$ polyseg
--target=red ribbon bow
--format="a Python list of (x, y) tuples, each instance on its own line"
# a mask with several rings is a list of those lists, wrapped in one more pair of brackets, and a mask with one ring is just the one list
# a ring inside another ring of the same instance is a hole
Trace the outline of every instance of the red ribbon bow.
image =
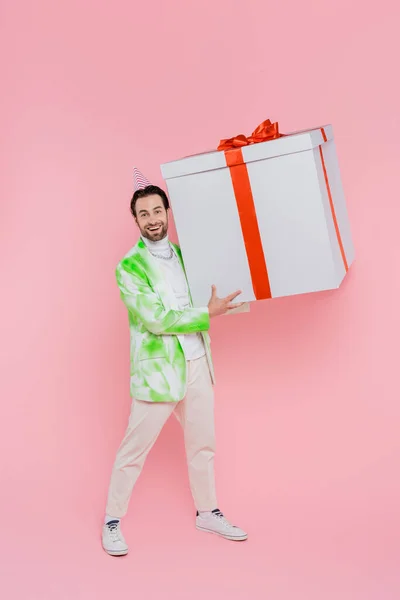
[(270, 119), (267, 119), (258, 126), (248, 138), (243, 133), (232, 138), (221, 140), (218, 149), (219, 151), (240, 148), (247, 145), (258, 143), (280, 138), (285, 134), (279, 134), (279, 122), (271, 123)]

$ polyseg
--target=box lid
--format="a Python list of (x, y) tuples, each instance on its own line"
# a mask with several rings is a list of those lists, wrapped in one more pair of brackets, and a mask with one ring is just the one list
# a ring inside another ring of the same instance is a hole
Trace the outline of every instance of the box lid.
[[(242, 147), (242, 152), (245, 163), (272, 158), (289, 154), (310, 150), (321, 145), (327, 141), (333, 139), (333, 130), (331, 125), (327, 125), (322, 127), (295, 132), (287, 134), (283, 137), (278, 139), (250, 145)], [(224, 151), (212, 151), (190, 156), (160, 165), (162, 175), (165, 180), (227, 167), (226, 159)]]

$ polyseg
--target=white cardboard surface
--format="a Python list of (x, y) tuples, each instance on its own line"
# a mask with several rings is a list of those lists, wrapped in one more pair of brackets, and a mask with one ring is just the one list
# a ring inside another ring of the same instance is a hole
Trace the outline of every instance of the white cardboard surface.
[[(331, 126), (324, 126), (328, 141), (324, 143), (321, 129), (310, 130), (276, 140), (244, 147), (242, 153), (247, 166), (273, 297), (278, 297), (337, 288), (346, 274), (334, 225), (320, 157), (319, 145), (323, 147), (323, 153), (338, 222), (349, 267), (354, 257), (354, 252)], [(166, 180), (190, 287), (195, 306), (204, 306), (208, 303), (212, 284), (216, 284), (218, 296), (224, 296), (240, 288), (244, 294), (237, 301), (250, 302), (255, 300), (251, 277), (236, 201), (229, 169), (226, 165), (225, 152), (211, 152), (182, 159), (161, 166), (162, 174)]]

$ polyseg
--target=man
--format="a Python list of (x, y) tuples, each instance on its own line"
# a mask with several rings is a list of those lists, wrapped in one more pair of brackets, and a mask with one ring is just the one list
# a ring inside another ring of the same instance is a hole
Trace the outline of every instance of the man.
[(219, 509), (216, 497), (214, 474), (214, 454), (215, 450), (214, 421), (213, 372), (208, 333), (210, 319), (242, 306), (231, 302), (242, 292), (238, 291), (224, 298), (218, 298), (214, 285), (208, 306), (200, 308), (192, 307), (180, 249), (168, 241), (168, 224), (169, 202), (164, 190), (150, 184), (136, 168), (134, 174), (134, 192), (131, 204), (131, 211), (141, 234), (139, 241), (117, 266), (116, 275), (121, 297), (128, 309), (131, 341), (131, 383), (132, 407), (127, 430), (118, 451), (112, 472), (102, 536), (103, 549), (112, 556), (127, 555), (128, 549), (121, 530), (120, 520), (126, 513), (133, 488), (149, 452), (170, 415), (174, 412), (183, 428), (191, 491), (196, 507), (196, 526), (199, 530), (216, 534), (230, 540), (241, 541), (247, 539), (247, 533), (230, 523)]

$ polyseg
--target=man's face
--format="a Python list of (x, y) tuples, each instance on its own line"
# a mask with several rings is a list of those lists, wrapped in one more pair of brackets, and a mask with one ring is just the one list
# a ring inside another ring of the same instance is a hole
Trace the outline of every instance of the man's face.
[(168, 227), (168, 215), (160, 196), (156, 195), (150, 195), (139, 199), (136, 201), (136, 222), (140, 230), (142, 236), (152, 241), (158, 241), (162, 239), (167, 235)]

